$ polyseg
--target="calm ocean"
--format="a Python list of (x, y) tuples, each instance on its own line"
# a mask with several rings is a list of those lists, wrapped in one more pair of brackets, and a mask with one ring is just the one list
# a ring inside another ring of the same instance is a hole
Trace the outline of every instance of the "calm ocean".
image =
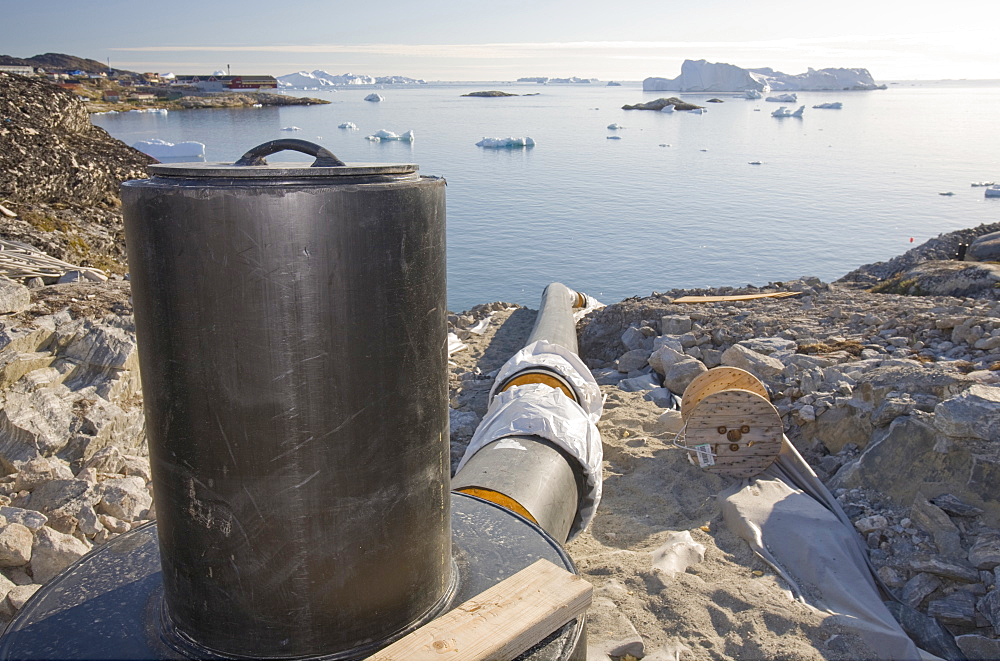
[[(754, 284), (813, 275), (829, 282), (864, 263), (887, 259), (943, 232), (1000, 220), (1000, 199), (987, 199), (971, 182), (1000, 181), (1000, 82), (900, 82), (883, 91), (797, 94), (806, 108), (803, 119), (770, 117), (779, 104), (724, 95), (682, 94), (682, 98), (702, 105), (711, 96), (725, 100), (704, 114), (622, 111), (621, 106), (675, 94), (642, 92), (641, 86), (486, 84), (386, 87), (381, 103), (364, 102), (370, 88), (290, 93), (330, 99), (330, 106), (178, 111), (165, 115), (132, 113), (93, 116), (93, 121), (129, 145), (141, 140), (198, 141), (206, 145), (206, 161), (232, 161), (254, 145), (276, 138), (293, 137), (321, 143), (347, 162), (416, 162), (424, 174), (447, 177), (449, 308), (458, 311), (487, 301), (502, 300), (536, 306), (544, 285), (557, 280), (608, 303), (665, 289)], [(532, 136), (538, 145), (525, 149), (484, 149), (474, 145), (483, 137)], [(415, 142), (370, 142), (364, 137), (380, 129), (415, 132)], [(461, 94), (491, 88), (520, 94), (517, 98), (470, 98)], [(815, 103), (842, 101), (843, 110), (811, 109)], [(299, 161), (299, 154), (285, 152), (271, 161)], [(356, 123), (358, 130), (337, 129), (345, 120)]]

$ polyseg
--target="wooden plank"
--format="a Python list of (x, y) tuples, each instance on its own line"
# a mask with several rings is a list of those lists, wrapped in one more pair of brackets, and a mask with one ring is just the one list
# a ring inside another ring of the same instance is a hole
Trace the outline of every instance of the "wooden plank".
[(370, 661), (420, 660), (443, 661), (512, 660), (571, 620), (582, 615), (591, 604), (593, 587), (582, 578), (544, 560), (540, 560), (494, 586), (439, 618), (434, 620), (366, 659)]
[(685, 296), (674, 299), (672, 303), (700, 303), (721, 302), (751, 300), (765, 298), (782, 298), (794, 296), (801, 294), (801, 292), (774, 292), (770, 293), (765, 293), (741, 295), (722, 295), (714, 296), (710, 295), (698, 296)]

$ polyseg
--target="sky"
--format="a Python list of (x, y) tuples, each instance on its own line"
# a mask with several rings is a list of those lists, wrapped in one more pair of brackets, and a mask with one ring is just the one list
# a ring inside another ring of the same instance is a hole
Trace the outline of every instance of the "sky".
[(0, 0), (0, 54), (24, 58), (47, 52), (63, 53), (110, 63), (112, 67), (141, 72), (204, 74), (228, 69), (234, 74), (283, 74), (320, 69), (334, 74), (401, 75), (431, 81), (500, 81), (532, 76), (596, 78), (602, 80), (638, 81), (651, 76), (676, 77), (684, 59), (726, 62), (748, 68), (769, 67), (791, 74), (827, 67), (865, 67), (880, 81), (910, 79), (1000, 79), (1000, 3), (996, 0), (751, 0), (458, 0), (382, 0), (370, 3), (335, 0), (176, 0), (166, 3), (143, 0), (100, 0), (90, 3), (49, 0), (30, 2)]

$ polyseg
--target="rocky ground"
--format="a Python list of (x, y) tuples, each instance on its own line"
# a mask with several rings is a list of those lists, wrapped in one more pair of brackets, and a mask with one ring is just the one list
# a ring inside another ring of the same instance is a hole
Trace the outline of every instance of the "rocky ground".
[[(797, 291), (793, 298), (702, 304), (674, 303), (693, 291), (675, 290), (613, 304), (588, 315), (579, 325), (580, 351), (608, 396), (600, 428), (604, 442), (604, 498), (592, 526), (566, 547), (598, 594), (591, 616), (592, 657), (660, 659), (872, 659), (872, 649), (815, 609), (790, 600), (785, 586), (722, 521), (715, 495), (732, 481), (694, 467), (672, 443), (678, 423), (667, 401), (704, 369), (726, 364), (746, 369), (764, 380), (789, 436), (854, 522), (881, 577), (900, 599), (944, 623), (970, 658), (1000, 659), (1000, 386), (1000, 321), (993, 255), (969, 248), (973, 262), (958, 259), (964, 245), (1000, 230), (1000, 223), (943, 235), (893, 260), (861, 268), (832, 285), (809, 279), (761, 287), (719, 288), (713, 294)], [(93, 547), (152, 518), (152, 491), (146, 451), (129, 283), (119, 275), (109, 281), (27, 286), (0, 279), (0, 622), (9, 619), (41, 585)], [(148, 159), (86, 128), (84, 111), (57, 89), (22, 90), (24, 83), (0, 73), (0, 238), (25, 240), (60, 258), (81, 264), (125, 261), (115, 181), (137, 176)], [(536, 314), (513, 304), (494, 303), (449, 316), (452, 329), (468, 346), (451, 357), (452, 459), (454, 466), (485, 411), (487, 394), (497, 369), (523, 344)], [(683, 534), (705, 557), (679, 572), (666, 573), (654, 562), (655, 551)]]

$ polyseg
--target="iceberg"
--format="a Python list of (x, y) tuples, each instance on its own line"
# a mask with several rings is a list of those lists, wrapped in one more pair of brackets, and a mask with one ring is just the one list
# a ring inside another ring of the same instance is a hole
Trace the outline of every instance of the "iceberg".
[(279, 88), (319, 89), (345, 85), (369, 85), (377, 83), (374, 77), (346, 73), (342, 75), (334, 75), (322, 70), (313, 70), (312, 72), (302, 71), (277, 77)]
[(395, 133), (384, 129), (382, 129), (366, 137), (369, 141), (377, 142), (388, 141), (403, 141), (412, 142), (415, 138), (412, 130), (406, 132), (401, 135)]
[(843, 105), (841, 102), (830, 102), (828, 103), (823, 103), (815, 105), (811, 108), (818, 109), (842, 109)]
[(783, 106), (772, 112), (772, 117), (782, 118), (787, 117), (795, 117), (802, 118), (805, 107), (803, 104), (795, 112), (790, 111), (787, 107)]
[(616, 130), (623, 129), (623, 126), (622, 126), (617, 123), (613, 123), (609, 125), (608, 124), (607, 129), (612, 130)]
[(151, 108), (147, 109), (136, 109), (130, 110), (126, 113), (154, 114), (164, 115), (168, 114), (168, 110), (163, 108)]
[(299, 131), (302, 129), (296, 126), (287, 126), (289, 127), (284, 127), (280, 129), (281, 131), (286, 132), (294, 132)]
[(885, 89), (885, 85), (877, 85), (868, 70), (864, 68), (828, 68), (817, 70), (809, 67), (806, 73), (791, 75), (768, 68), (748, 69), (725, 63), (710, 63), (703, 59), (698, 61), (686, 60), (682, 64), (680, 76), (673, 79), (650, 77), (643, 81), (643, 91), (720, 92), (752, 91), (766, 93), (772, 91), (866, 90)]
[(345, 129), (351, 129), (355, 130), (359, 128), (358, 127), (355, 123), (351, 122), (345, 122), (339, 125), (338, 124), (338, 128)]
[(377, 93), (372, 93), (364, 98), (365, 101), (374, 102), (380, 102), (384, 100), (384, 97)]
[(761, 99), (762, 95), (761, 91), (752, 89), (743, 91), (743, 97), (746, 99)]
[(199, 142), (189, 141), (174, 143), (159, 139), (151, 139), (153, 140), (136, 142), (132, 147), (156, 159), (193, 158), (205, 156), (205, 145)]
[(660, 112), (665, 113), (673, 113), (675, 109), (675, 105), (673, 104), (668, 104), (659, 110)]
[(797, 103), (797, 95), (794, 93), (785, 93), (787, 94), (782, 94), (765, 98), (765, 102), (788, 103)]
[(700, 115), (706, 113), (707, 113), (707, 109), (703, 108), (696, 108), (698, 109), (694, 109), (688, 110), (688, 113), (691, 113)]
[(512, 137), (502, 138), (494, 137), (490, 138), (484, 137), (481, 141), (477, 142), (476, 146), (487, 148), (527, 148), (535, 146), (536, 142), (530, 137)]

